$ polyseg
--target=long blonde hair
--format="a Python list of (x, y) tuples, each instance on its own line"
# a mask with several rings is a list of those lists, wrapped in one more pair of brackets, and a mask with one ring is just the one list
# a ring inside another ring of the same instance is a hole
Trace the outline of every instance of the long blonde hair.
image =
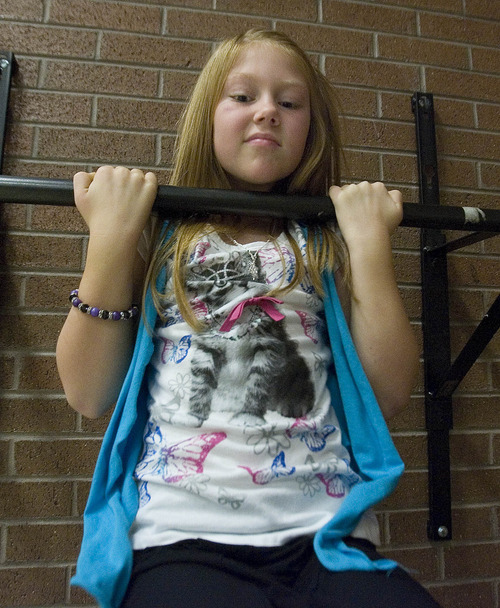
[[(256, 43), (265, 44), (279, 48), (291, 56), (302, 73), (309, 88), (311, 117), (309, 131), (302, 160), (291, 175), (279, 183), (279, 191), (285, 193), (300, 193), (312, 195), (325, 195), (329, 186), (340, 183), (340, 166), (341, 148), (336, 97), (333, 88), (326, 78), (311, 62), (304, 51), (286, 35), (275, 31), (250, 30), (245, 33), (226, 40), (219, 45), (201, 72), (182, 117), (176, 143), (175, 162), (170, 184), (176, 186), (199, 188), (217, 188), (230, 189), (229, 181), (215, 154), (213, 143), (213, 128), (215, 109), (221, 97), (228, 74), (245, 46)], [(186, 321), (198, 332), (203, 326), (189, 304), (185, 291), (185, 262), (195, 243), (208, 228), (205, 220), (190, 219), (178, 223), (169, 239), (160, 243), (153, 253), (147, 279), (151, 289), (155, 306), (161, 317), (163, 295), (156, 285), (159, 274), (173, 255), (172, 275), (174, 295), (181, 313)], [(322, 294), (321, 273), (327, 269), (332, 271), (338, 259), (346, 267), (345, 249), (335, 232), (325, 226), (316, 225), (309, 228), (307, 243), (308, 269), (315, 289)], [(293, 237), (286, 231), (296, 258), (296, 270), (293, 280), (284, 289), (292, 289), (304, 277), (304, 266), (298, 245)]]

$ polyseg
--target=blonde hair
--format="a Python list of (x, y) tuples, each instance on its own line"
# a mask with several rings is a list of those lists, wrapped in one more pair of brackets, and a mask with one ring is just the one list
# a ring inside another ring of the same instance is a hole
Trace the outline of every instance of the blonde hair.
[[(311, 115), (309, 131), (302, 160), (294, 171), (277, 185), (276, 189), (284, 193), (300, 193), (312, 195), (325, 195), (329, 186), (340, 183), (340, 164), (341, 148), (336, 97), (333, 88), (326, 78), (311, 62), (304, 51), (286, 35), (275, 31), (251, 30), (245, 33), (223, 41), (211, 56), (200, 75), (181, 119), (179, 132), (176, 143), (175, 162), (170, 184), (176, 186), (199, 188), (217, 188), (230, 189), (229, 181), (215, 154), (213, 143), (213, 129), (215, 109), (220, 99), (229, 73), (244, 48), (250, 44), (265, 44), (278, 48), (291, 56), (306, 80), (309, 90)], [(147, 278), (158, 314), (162, 315), (161, 299), (165, 296), (157, 289), (156, 282), (162, 269), (173, 255), (172, 275), (174, 294), (181, 313), (186, 321), (196, 330), (201, 330), (203, 326), (189, 304), (185, 291), (185, 262), (195, 243), (208, 228), (205, 220), (190, 219), (178, 223), (170, 238), (154, 251)], [(317, 292), (322, 293), (321, 273), (327, 269), (332, 271), (338, 258), (346, 268), (345, 248), (335, 232), (324, 226), (310, 226), (307, 242), (308, 269)], [(299, 247), (294, 238), (286, 231), (296, 258), (296, 269), (294, 277), (284, 290), (291, 290), (304, 277), (304, 266)]]

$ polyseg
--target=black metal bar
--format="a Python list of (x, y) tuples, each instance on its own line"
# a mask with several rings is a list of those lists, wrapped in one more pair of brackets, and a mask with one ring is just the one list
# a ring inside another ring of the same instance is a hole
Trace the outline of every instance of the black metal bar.
[(0, 174), (3, 169), (4, 150), (6, 130), (9, 98), (14, 61), (14, 56), (12, 52), (4, 51), (0, 51)]
[[(424, 344), (424, 371), (426, 422), (428, 438), (428, 467), (429, 501), (428, 537), (432, 540), (448, 540), (452, 537), (449, 431), (452, 427), (452, 407), (451, 398), (438, 398), (434, 396), (443, 369), (448, 369), (450, 365), (450, 344), (447, 262), (446, 254), (437, 255), (430, 253), (433, 249), (441, 247), (445, 244), (445, 236), (435, 227), (421, 230), (422, 310), (422, 325)], [(434, 120), (433, 99), (431, 94), (416, 93), (411, 100), (415, 118), (421, 206), (434, 210), (439, 208), (439, 185)]]
[[(172, 216), (184, 216), (199, 213), (223, 213), (247, 215), (261, 215), (273, 217), (286, 217), (292, 219), (327, 220), (334, 219), (335, 215), (331, 200), (326, 196), (282, 195), (277, 194), (214, 189), (198, 189), (167, 186), (160, 186), (154, 207), (161, 214)], [(403, 217), (402, 226), (422, 228), (427, 227), (437, 227), (445, 229), (500, 232), (500, 210), (453, 207), (424, 208), (417, 204), (405, 203), (403, 207)], [(9, 203), (25, 203), (69, 206), (74, 204), (73, 195), (73, 186), (71, 180), (6, 176), (0, 176), (0, 202)]]
[(475, 232), (454, 240), (444, 243), (446, 244), (433, 247), (428, 247), (426, 251), (433, 255), (439, 255), (446, 254), (451, 252), (490, 238), (497, 236), (496, 233)]
[(489, 310), (473, 333), (457, 358), (441, 380), (434, 394), (435, 398), (443, 398), (450, 397), (493, 337), (500, 327), (500, 296), (498, 296)]

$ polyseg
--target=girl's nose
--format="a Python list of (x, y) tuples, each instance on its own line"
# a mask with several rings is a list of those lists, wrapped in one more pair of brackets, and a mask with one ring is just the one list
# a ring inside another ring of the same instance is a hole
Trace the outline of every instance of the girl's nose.
[(278, 108), (277, 105), (274, 101), (268, 100), (263, 100), (257, 109), (255, 113), (254, 118), (255, 122), (259, 123), (268, 122), (274, 126), (280, 124)]

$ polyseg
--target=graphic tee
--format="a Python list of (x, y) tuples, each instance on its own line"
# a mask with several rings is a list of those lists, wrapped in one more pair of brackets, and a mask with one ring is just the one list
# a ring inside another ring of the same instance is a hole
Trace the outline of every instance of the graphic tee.
[[(167, 544), (190, 538), (201, 538), (221, 543), (276, 547), (298, 536), (311, 535), (330, 520), (353, 485), (361, 481), (351, 466), (326, 385), (327, 373), (332, 363), (321, 301), (307, 274), (299, 286), (272, 301), (267, 294), (274, 286), (290, 284), (296, 263), (289, 240), (282, 234), (275, 242), (229, 245), (214, 232), (200, 239), (186, 266), (186, 284), (191, 305), (206, 327), (202, 332), (194, 332), (183, 319), (172, 296), (163, 301), (164, 322), (158, 322), (154, 335), (155, 351), (147, 371), (149, 418), (144, 432), (143, 449), (135, 471), (141, 503), (130, 534), (134, 549)], [(378, 525), (372, 513), (365, 514), (353, 534), (378, 543)], [(299, 227), (292, 223), (290, 227), (305, 259), (305, 240)], [(170, 278), (165, 293), (172, 293)]]

